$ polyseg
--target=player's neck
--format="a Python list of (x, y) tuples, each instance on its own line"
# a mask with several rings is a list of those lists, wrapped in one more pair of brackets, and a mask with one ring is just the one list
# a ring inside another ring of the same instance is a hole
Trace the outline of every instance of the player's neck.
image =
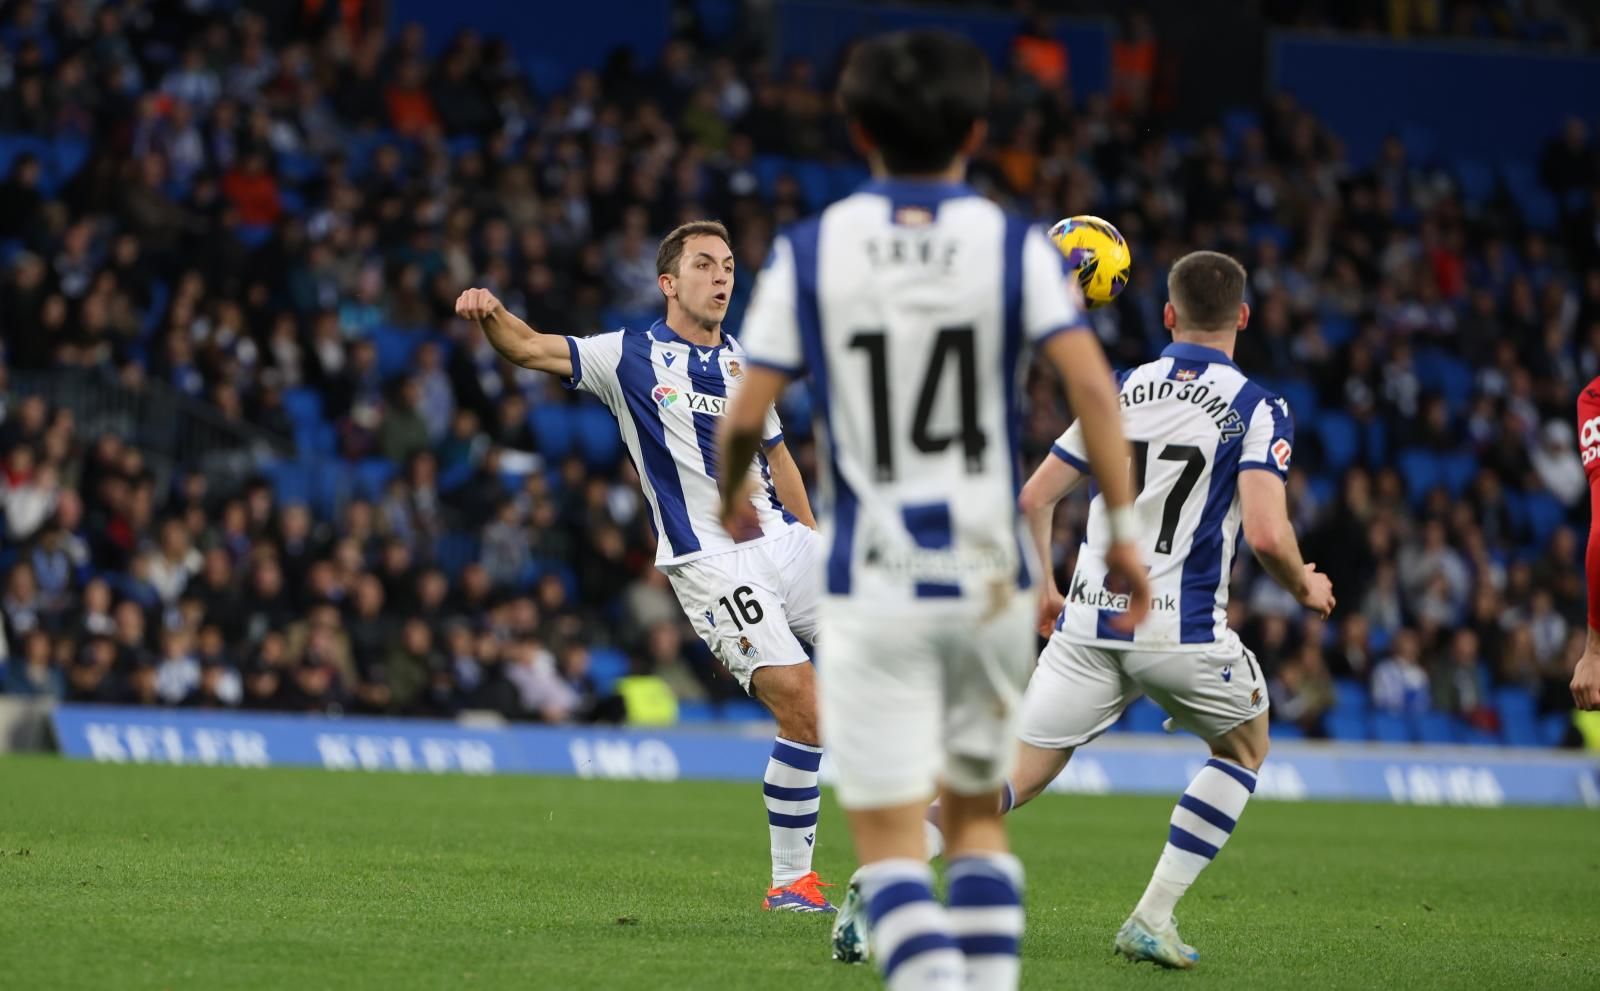
[(665, 322), (668, 328), (679, 337), (693, 345), (710, 348), (719, 346), (724, 343), (720, 322), (708, 325), (675, 307), (669, 307)]
[(1237, 331), (1211, 332), (1174, 330), (1172, 334), (1174, 343), (1190, 344), (1205, 347), (1222, 352), (1231, 360), (1234, 356), (1237, 338)]
[(944, 184), (958, 184), (966, 181), (967, 161), (958, 155), (947, 168), (935, 172), (910, 174), (890, 172), (883, 163), (881, 157), (874, 154), (869, 162), (874, 179), (899, 181)]

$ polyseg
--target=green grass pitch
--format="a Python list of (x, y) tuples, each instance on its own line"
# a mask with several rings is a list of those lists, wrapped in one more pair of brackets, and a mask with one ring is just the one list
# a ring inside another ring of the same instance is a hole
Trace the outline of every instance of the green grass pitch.
[[(0, 759), (0, 986), (17, 989), (444, 988), (594, 989), (873, 988), (876, 975), (828, 959), (826, 918), (763, 914), (767, 837), (758, 784), (605, 782), (506, 776), (489, 778), (94, 765), (37, 757)], [(1225, 852), (1179, 908), (1184, 934), (1203, 954), (1199, 971), (1178, 975), (1112, 958), (1111, 937), (1142, 890), (1165, 836), (1168, 799), (1047, 797), (1009, 820), (1030, 875), (1023, 983), (1030, 988), (1282, 989), (1287, 988), (1600, 988), (1600, 819), (1580, 810), (1489, 810), (1256, 802)], [(852, 866), (842, 816), (831, 801), (824, 804), (817, 864), (827, 879), (844, 882)]]

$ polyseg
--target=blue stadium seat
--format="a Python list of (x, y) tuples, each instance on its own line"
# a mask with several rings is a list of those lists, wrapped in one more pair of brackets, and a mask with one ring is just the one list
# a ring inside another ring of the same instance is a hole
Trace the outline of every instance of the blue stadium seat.
[(1258, 244), (1264, 241), (1271, 241), (1279, 248), (1280, 252), (1287, 254), (1291, 248), (1292, 236), (1288, 229), (1275, 223), (1265, 222), (1260, 222), (1251, 225), (1248, 232), (1249, 241), (1253, 244)]
[(1224, 112), (1221, 117), (1221, 123), (1230, 153), (1236, 153), (1244, 136), (1248, 131), (1260, 129), (1260, 119), (1258, 114), (1251, 110), (1239, 108)]
[(323, 422), (323, 404), (321, 396), (316, 390), (306, 387), (297, 387), (283, 391), (283, 401), (285, 410), (292, 423), (297, 427), (315, 425)]
[(1538, 737), (1540, 745), (1553, 747), (1561, 745), (1571, 728), (1571, 717), (1564, 713), (1557, 713), (1541, 717), (1538, 722)]
[(678, 720), (680, 724), (707, 723), (716, 720), (716, 712), (711, 703), (706, 701), (688, 700), (679, 700), (677, 704)]
[(1489, 165), (1481, 161), (1467, 159), (1455, 161), (1453, 170), (1464, 201), (1468, 206), (1480, 207), (1486, 204), (1494, 194), (1496, 182), (1493, 170)]
[(773, 195), (777, 181), (781, 175), (788, 171), (789, 161), (781, 155), (762, 154), (755, 157), (752, 164), (752, 170), (757, 179), (760, 193), (763, 197), (769, 198)]
[(1336, 702), (1335, 711), (1349, 713), (1363, 717), (1369, 708), (1369, 693), (1366, 685), (1356, 679), (1337, 679), (1334, 684)]
[(1534, 228), (1547, 230), (1554, 227), (1558, 219), (1558, 209), (1556, 201), (1540, 180), (1535, 164), (1531, 160), (1517, 159), (1502, 162), (1499, 170), (1508, 190), (1521, 215), (1521, 220)]
[(1138, 733), (1162, 733), (1162, 725), (1167, 715), (1158, 704), (1147, 697), (1141, 697), (1127, 709), (1128, 731)]
[(1370, 725), (1372, 738), (1381, 742), (1406, 743), (1414, 739), (1408, 721), (1403, 717), (1381, 712), (1373, 714)]
[(1408, 161), (1414, 165), (1425, 166), (1433, 161), (1437, 148), (1437, 137), (1431, 129), (1414, 123), (1406, 123), (1400, 127), (1399, 136), (1405, 147)]
[(589, 651), (589, 670), (599, 695), (604, 696), (612, 693), (617, 682), (629, 672), (629, 662), (627, 656), (619, 650), (609, 647), (595, 647)]
[(369, 458), (358, 463), (354, 469), (353, 485), (355, 493), (361, 498), (371, 501), (376, 501), (382, 498), (386, 486), (399, 472), (396, 464), (384, 458)]
[(1338, 484), (1335, 479), (1327, 475), (1315, 475), (1310, 478), (1308, 483), (1313, 497), (1319, 505), (1326, 506), (1331, 505), (1338, 497)]
[(1536, 700), (1526, 688), (1516, 685), (1508, 685), (1498, 688), (1494, 693), (1494, 707), (1502, 720), (1515, 719), (1531, 722), (1536, 718)]
[(235, 236), (240, 243), (249, 248), (254, 249), (261, 247), (271, 238), (274, 228), (270, 225), (260, 225), (242, 224), (235, 228)]
[(1524, 504), (1530, 541), (1534, 547), (1543, 548), (1548, 542), (1554, 531), (1565, 521), (1566, 509), (1555, 496), (1543, 491), (1526, 493)]
[(584, 403), (573, 410), (572, 423), (576, 436), (577, 446), (586, 464), (593, 470), (608, 471), (616, 466), (622, 455), (621, 435), (614, 418), (607, 408), (594, 403)]
[(280, 505), (301, 504), (312, 504), (312, 494), (313, 474), (308, 463), (295, 461), (282, 461), (268, 465), (265, 469), (265, 473), (271, 484), (276, 502)]
[(1363, 741), (1367, 739), (1367, 719), (1362, 715), (1353, 713), (1347, 710), (1336, 710), (1326, 717), (1325, 724), (1331, 738), (1340, 741)]
[(1332, 312), (1323, 312), (1318, 318), (1323, 339), (1331, 347), (1341, 347), (1354, 338), (1357, 330), (1356, 322), (1351, 318)]
[(142, 317), (139, 334), (141, 340), (148, 339), (159, 327), (160, 323), (165, 316), (170, 298), (170, 289), (166, 280), (153, 280), (150, 285), (150, 302)]
[(446, 140), (446, 146), (452, 159), (458, 158), (465, 154), (479, 150), (481, 146), (481, 139), (476, 135), (467, 134), (451, 137)]
[(771, 715), (762, 704), (752, 699), (735, 699), (722, 704), (722, 717), (725, 721), (736, 722), (763, 722), (771, 720)]
[(829, 170), (828, 197), (833, 201), (849, 195), (870, 179), (870, 173), (866, 167), (851, 163), (832, 166)]
[(545, 402), (534, 406), (529, 412), (529, 424), (540, 453), (550, 460), (560, 460), (572, 453), (577, 443), (577, 426), (570, 407), (557, 402)]
[(1407, 491), (1407, 496), (1413, 506), (1421, 506), (1432, 489), (1444, 484), (1443, 470), (1438, 458), (1432, 452), (1420, 449), (1410, 449), (1400, 452), (1396, 464)]
[(1428, 712), (1417, 715), (1414, 720), (1417, 738), (1423, 743), (1446, 744), (1460, 742), (1463, 735), (1463, 728), (1457, 718), (1447, 713)]
[(1316, 390), (1310, 383), (1299, 380), (1289, 380), (1277, 384), (1276, 391), (1288, 402), (1292, 416), (1297, 424), (1311, 424), (1317, 415), (1318, 404)]
[(1296, 741), (1305, 739), (1305, 734), (1301, 727), (1292, 723), (1273, 723), (1270, 729), (1270, 735), (1272, 739), (1279, 741), (1289, 740)]
[(392, 327), (376, 327), (371, 334), (377, 354), (380, 375), (386, 380), (404, 374), (411, 366), (415, 351), (424, 338), (424, 332), (412, 329)]
[(438, 480), (438, 487), (441, 492), (447, 494), (454, 491), (471, 479), (477, 467), (469, 461), (464, 461), (454, 465), (440, 473)]
[(477, 561), (480, 553), (480, 541), (475, 533), (454, 531), (442, 534), (438, 539), (435, 551), (436, 562), (453, 580), (467, 564)]
[(1458, 452), (1442, 456), (1440, 462), (1444, 483), (1453, 498), (1460, 498), (1471, 485), (1479, 472), (1480, 466), (1477, 458), (1472, 452)]
[(320, 517), (332, 519), (337, 517), (341, 509), (354, 496), (356, 487), (354, 467), (339, 458), (326, 458), (316, 462), (313, 467), (313, 509)]
[(1501, 725), (1504, 741), (1507, 745), (1522, 747), (1536, 747), (1541, 745), (1538, 724), (1535, 719), (1502, 715)]
[(1362, 437), (1365, 448), (1365, 459), (1368, 466), (1377, 469), (1386, 466), (1389, 446), (1387, 426), (1383, 420), (1375, 417), (1364, 425), (1361, 430)]
[(294, 186), (298, 186), (318, 177), (322, 172), (322, 162), (314, 156), (308, 154), (292, 153), (280, 153), (276, 160), (277, 173), (285, 182)]
[(829, 201), (829, 177), (827, 167), (816, 161), (795, 161), (790, 171), (797, 182), (809, 208), (814, 211), (820, 211)]
[(1318, 417), (1315, 426), (1321, 445), (1326, 467), (1337, 472), (1342, 472), (1354, 463), (1360, 451), (1359, 426), (1353, 417), (1341, 411), (1330, 410)]
[(51, 156), (54, 177), (59, 184), (65, 184), (75, 177), (87, 162), (92, 149), (92, 144), (87, 138), (71, 135), (63, 135), (55, 138), (52, 143)]
[(1500, 746), (1502, 742), (1499, 736), (1495, 733), (1475, 727), (1469, 726), (1463, 726), (1458, 741), (1473, 746)]

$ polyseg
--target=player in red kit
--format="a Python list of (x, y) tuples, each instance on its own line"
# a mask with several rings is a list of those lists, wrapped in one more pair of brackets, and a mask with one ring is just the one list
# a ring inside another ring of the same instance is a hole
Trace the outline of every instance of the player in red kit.
[(1574, 701), (1578, 708), (1586, 710), (1600, 709), (1600, 378), (1596, 378), (1584, 388), (1577, 401), (1577, 420), (1583, 465), (1591, 490), (1591, 524), (1586, 554), (1586, 573), (1588, 588), (1588, 630), (1585, 650), (1576, 667), (1570, 687)]

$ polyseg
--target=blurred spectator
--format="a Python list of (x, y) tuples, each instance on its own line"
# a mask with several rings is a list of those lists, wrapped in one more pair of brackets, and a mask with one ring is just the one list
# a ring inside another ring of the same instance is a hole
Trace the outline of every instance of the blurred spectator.
[(1428, 674), (1421, 662), (1421, 646), (1416, 632), (1409, 629), (1403, 629), (1395, 636), (1392, 655), (1379, 663), (1374, 670), (1372, 685), (1372, 701), (1375, 708), (1392, 715), (1406, 715), (1428, 711), (1430, 686)]
[(1448, 650), (1438, 663), (1434, 675), (1433, 697), (1435, 710), (1461, 716), (1482, 728), (1493, 729), (1495, 717), (1489, 707), (1489, 673), (1480, 654), (1478, 637), (1471, 629), (1457, 630), (1450, 641)]
[(1334, 688), (1320, 648), (1314, 643), (1308, 642), (1287, 662), (1280, 667), (1270, 684), (1271, 713), (1274, 719), (1297, 726), (1310, 738), (1322, 738), (1327, 735), (1323, 725), (1323, 716), (1334, 704)]

